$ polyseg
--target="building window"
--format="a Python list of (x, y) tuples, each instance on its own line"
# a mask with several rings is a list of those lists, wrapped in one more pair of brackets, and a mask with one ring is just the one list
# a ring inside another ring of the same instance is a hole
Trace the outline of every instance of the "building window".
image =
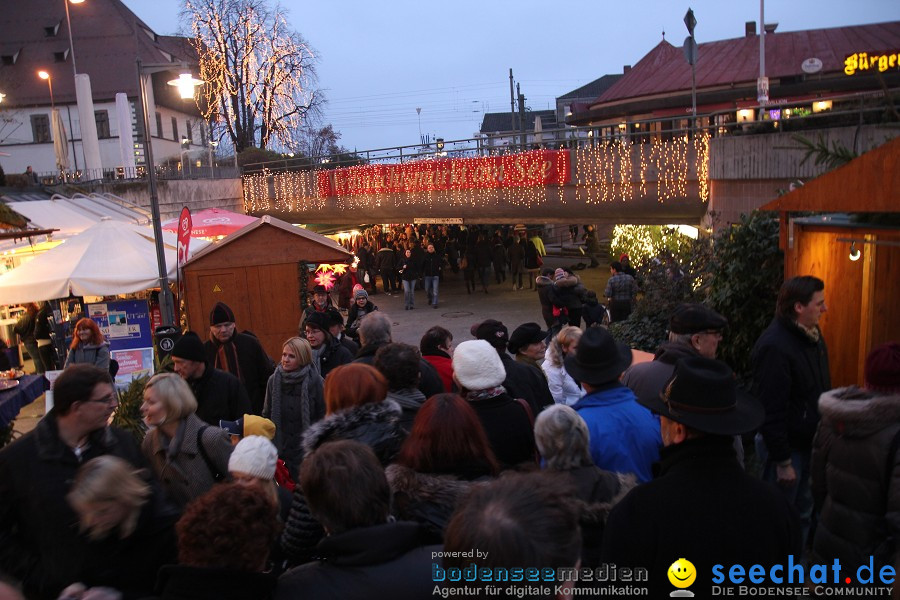
[(110, 138), (109, 118), (107, 110), (97, 110), (95, 113), (95, 119), (98, 139)]
[(44, 27), (45, 37), (55, 37), (58, 33), (58, 31), (60, 26), (60, 22), (52, 26)]
[(163, 138), (162, 129), (162, 118), (160, 112), (155, 112), (156, 127), (157, 137)]
[(16, 51), (16, 52), (12, 54), (4, 55), (0, 56), (0, 61), (2, 61), (2, 64), (8, 66), (14, 65), (17, 61), (20, 51)]
[(174, 116), (171, 119), (173, 134), (173, 140), (178, 141), (179, 141), (178, 128), (177, 120)]
[(192, 123), (190, 120), (186, 120), (186, 137), (189, 143), (193, 145), (193, 138)]
[(67, 58), (69, 51), (67, 48), (66, 50), (58, 52), (54, 52), (54, 58), (55, 62), (65, 62)]
[(36, 115), (31, 115), (31, 122), (33, 134), (34, 143), (46, 143), (51, 142), (50, 127), (50, 122), (48, 114), (38, 114)]

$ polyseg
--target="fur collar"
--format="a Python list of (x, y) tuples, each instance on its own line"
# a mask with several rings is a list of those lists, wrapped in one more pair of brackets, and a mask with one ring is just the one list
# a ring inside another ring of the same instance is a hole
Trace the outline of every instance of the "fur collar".
[(475, 483), (458, 479), (452, 475), (440, 475), (417, 472), (407, 467), (395, 463), (387, 467), (385, 472), (392, 491), (395, 495), (402, 494), (406, 496), (408, 501), (417, 502), (432, 502), (449, 509), (452, 511), (460, 497), (468, 491)]
[(853, 386), (840, 388), (824, 392), (819, 399), (819, 410), (824, 422), (843, 435), (855, 437), (864, 437), (900, 421), (900, 395), (881, 395)]
[(327, 441), (339, 439), (359, 439), (356, 434), (359, 430), (372, 428), (378, 425), (386, 426), (392, 424), (396, 424), (402, 413), (401, 407), (395, 402), (391, 400), (385, 400), (378, 403), (370, 403), (335, 413), (311, 425), (304, 434), (302, 444), (305, 456)]

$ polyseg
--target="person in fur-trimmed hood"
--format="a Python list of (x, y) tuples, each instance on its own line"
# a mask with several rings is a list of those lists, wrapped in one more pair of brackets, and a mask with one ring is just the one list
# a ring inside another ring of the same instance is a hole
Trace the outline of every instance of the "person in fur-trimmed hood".
[(812, 452), (811, 478), (813, 495), (819, 519), (812, 547), (812, 561), (818, 563), (838, 559), (850, 568), (869, 563), (869, 557), (873, 555), (876, 573), (883, 565), (898, 566), (898, 555), (895, 541), (900, 535), (900, 411), (900, 342), (890, 342), (874, 348), (867, 357), (864, 370), (865, 384), (863, 388), (853, 386), (831, 390), (822, 394), (818, 404), (821, 417)]
[(557, 268), (553, 275), (553, 282), (548, 289), (547, 296), (554, 309), (554, 317), (559, 312), (558, 321), (560, 325), (569, 325), (580, 327), (583, 304), (583, 295), (587, 292), (579, 279), (576, 275), (561, 268)]

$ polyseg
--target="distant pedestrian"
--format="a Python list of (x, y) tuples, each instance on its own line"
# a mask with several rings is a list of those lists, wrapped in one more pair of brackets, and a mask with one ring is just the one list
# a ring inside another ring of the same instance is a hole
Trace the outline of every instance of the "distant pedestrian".
[(621, 262), (616, 261), (611, 264), (610, 269), (611, 276), (607, 283), (604, 293), (608, 301), (608, 306), (611, 317), (610, 322), (626, 320), (632, 311), (637, 292), (637, 286), (633, 277), (624, 273)]

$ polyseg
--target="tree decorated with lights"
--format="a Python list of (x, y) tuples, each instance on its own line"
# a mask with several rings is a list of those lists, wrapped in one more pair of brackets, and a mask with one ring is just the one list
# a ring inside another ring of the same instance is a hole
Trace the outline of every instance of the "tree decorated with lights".
[(220, 137), (230, 141), (238, 152), (250, 147), (293, 149), (296, 145), (294, 135), (317, 110), (323, 99), (315, 87), (315, 55), (299, 33), (289, 28), (284, 10), (277, 6), (270, 7), (266, 0), (186, 0), (183, 17), (190, 21), (194, 46), (199, 56), (200, 78), (207, 83), (202, 88), (201, 108), (205, 119), (218, 129)]

